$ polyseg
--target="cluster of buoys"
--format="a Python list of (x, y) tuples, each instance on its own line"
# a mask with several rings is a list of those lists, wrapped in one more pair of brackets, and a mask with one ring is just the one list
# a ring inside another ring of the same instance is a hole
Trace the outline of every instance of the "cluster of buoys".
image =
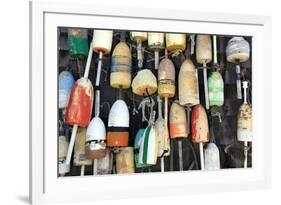
[[(93, 166), (93, 175), (115, 173), (119, 174), (134, 173), (136, 168), (143, 168), (156, 165), (157, 159), (161, 159), (161, 172), (165, 171), (164, 157), (170, 156), (170, 140), (178, 141), (179, 159), (179, 169), (183, 171), (182, 146), (182, 140), (191, 136), (192, 143), (199, 144), (201, 169), (220, 169), (220, 154), (213, 137), (210, 137), (207, 111), (214, 106), (224, 106), (224, 83), (220, 72), (216, 69), (217, 63), (216, 36), (206, 35), (196, 35), (196, 62), (204, 66), (197, 68), (188, 56), (182, 63), (179, 69), (178, 82), (176, 82), (176, 69), (167, 52), (182, 53), (187, 49), (187, 35), (178, 33), (130, 32), (130, 38), (136, 45), (137, 72), (132, 76), (132, 50), (124, 39), (125, 32), (121, 32), (121, 40), (114, 48), (111, 55), (110, 76), (110, 85), (121, 93), (123, 89), (131, 88), (133, 94), (144, 97), (139, 107), (149, 106), (149, 119), (145, 119), (147, 126), (139, 129), (135, 136), (134, 146), (129, 146), (129, 139), (135, 133), (129, 133), (130, 116), (127, 104), (121, 97), (112, 104), (109, 114), (107, 127), (100, 117), (100, 94), (106, 95), (101, 89), (100, 80), (103, 56), (111, 54), (113, 38), (113, 30), (94, 30), (92, 41), (88, 47), (88, 29), (68, 29), (68, 40), (69, 52), (72, 57), (82, 59), (88, 56), (83, 77), (75, 81), (70, 71), (64, 71), (59, 74), (59, 90), (58, 95), (59, 109), (64, 110), (64, 123), (72, 127), (72, 133), (69, 140), (65, 137), (61, 125), (58, 139), (59, 147), (59, 173), (62, 177), (69, 172), (73, 150), (74, 148), (73, 166), (81, 166), (81, 175), (85, 174), (85, 166)], [(240, 63), (244, 62), (249, 59), (249, 44), (243, 37), (234, 37), (227, 43), (226, 54), (228, 62), (236, 63), (237, 85), (237, 98), (242, 99), (241, 90)], [(245, 146), (245, 167), (247, 167), (247, 143), (252, 141), (252, 110), (247, 98), (247, 91), (249, 87), (247, 81), (243, 81), (244, 95), (244, 101), (239, 110), (237, 136), (239, 141), (243, 141)], [(143, 42), (148, 41), (148, 49), (154, 52), (155, 68), (158, 72), (156, 77), (150, 68), (143, 68), (144, 54)], [(98, 65), (95, 72), (96, 78), (94, 86), (88, 78), (93, 52), (98, 54)], [(203, 69), (205, 108), (200, 99), (198, 73), (199, 69)], [(215, 68), (207, 75), (208, 65), (212, 60)], [(158, 118), (156, 119), (155, 103), (152, 96), (157, 96)], [(159, 56), (159, 52), (165, 50), (165, 55), (163, 59)], [(164, 102), (164, 118), (162, 112), (162, 98)], [(91, 120), (93, 106), (94, 108), (94, 116)], [(169, 99), (172, 103), (169, 109)], [(143, 119), (146, 118), (143, 111)]]

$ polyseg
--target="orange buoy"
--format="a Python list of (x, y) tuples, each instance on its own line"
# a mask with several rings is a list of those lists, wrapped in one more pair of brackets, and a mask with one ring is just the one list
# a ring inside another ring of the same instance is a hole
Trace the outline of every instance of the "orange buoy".
[(178, 101), (174, 101), (170, 109), (169, 119), (170, 137), (171, 139), (180, 138), (184, 138), (188, 137), (187, 121), (186, 112), (184, 108), (184, 107), (181, 106)]

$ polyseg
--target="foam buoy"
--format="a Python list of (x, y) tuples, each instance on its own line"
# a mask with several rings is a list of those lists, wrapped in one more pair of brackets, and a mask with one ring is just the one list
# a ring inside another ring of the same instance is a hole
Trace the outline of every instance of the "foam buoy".
[(168, 50), (169, 51), (173, 51), (177, 50), (181, 51), (181, 52), (185, 50), (186, 46), (186, 36), (185, 34), (173, 33), (166, 33), (166, 47)]
[(80, 78), (80, 79), (76, 81), (71, 92), (69, 102), (67, 107), (65, 119), (65, 123), (71, 125), (78, 125), (82, 127), (85, 127), (89, 124), (91, 116), (92, 111), (93, 99), (93, 88), (92, 84), (90, 80), (86, 78)]
[(160, 63), (158, 73), (158, 95), (162, 98), (170, 98), (174, 97), (175, 93), (175, 68), (173, 62), (169, 59), (168, 58), (167, 53), (166, 51), (166, 56)]
[(59, 97), (58, 95), (59, 101), (59, 109), (62, 109), (67, 107), (71, 91), (73, 86), (75, 82), (75, 81), (72, 75), (69, 71), (62, 71), (59, 75)]
[(73, 165), (76, 166), (81, 166), (81, 176), (85, 175), (84, 174), (85, 168), (85, 166), (89, 166), (92, 165), (92, 160), (88, 158), (87, 157), (85, 153), (86, 134), (87, 129), (85, 128), (79, 128), (77, 134), (76, 141), (75, 139), (74, 152)]
[(109, 115), (108, 122), (107, 142), (107, 146), (110, 147), (121, 147), (128, 146), (129, 134), (128, 130), (129, 128), (129, 113), (128, 108), (125, 102), (125, 101), (119, 99), (119, 100), (115, 101), (115, 102), (111, 108)]
[(139, 157), (138, 161), (140, 162), (138, 163), (149, 165), (155, 165), (157, 161), (158, 143), (158, 134), (155, 126), (153, 125), (149, 125), (144, 131), (143, 135), (143, 139), (140, 146)]
[(86, 140), (86, 146), (85, 148), (87, 157), (91, 159), (98, 159), (103, 158), (106, 154), (106, 131), (105, 126), (102, 120), (98, 117), (94, 117), (91, 121), (87, 129)]
[(244, 168), (247, 168), (248, 148), (248, 142), (252, 142), (253, 138), (252, 129), (252, 108), (250, 104), (248, 104), (247, 99), (247, 95), (248, 83), (247, 81), (243, 81), (244, 97), (244, 103), (240, 106), (238, 114), (237, 131), (237, 137), (238, 141), (240, 141), (244, 142)]
[(126, 174), (133, 173), (135, 172), (134, 165), (134, 156), (133, 147), (121, 147), (116, 155), (116, 166), (117, 174)]
[(112, 152), (108, 149), (107, 148), (105, 157), (98, 159), (96, 159), (96, 174), (99, 175), (103, 175), (110, 174), (112, 173), (113, 161), (113, 156)]
[(136, 95), (145, 96), (154, 94), (157, 90), (157, 82), (156, 78), (152, 72), (148, 69), (145, 69), (138, 71), (132, 82), (132, 90)]
[(138, 67), (141, 68), (142, 68), (143, 64), (143, 53), (142, 42), (146, 41), (147, 39), (147, 32), (130, 32), (130, 36), (131, 40), (135, 41), (137, 44), (137, 53)]
[(64, 135), (60, 135), (58, 139), (58, 153), (59, 169), (58, 171), (60, 176), (63, 176), (70, 171), (70, 165), (67, 165), (65, 162), (67, 154), (69, 144)]
[[(168, 127), (167, 122), (167, 118), (163, 119), (162, 112), (162, 101), (160, 97), (158, 96), (157, 95), (158, 107), (158, 117), (155, 123), (155, 125), (158, 135), (158, 152), (157, 156), (161, 158), (161, 172), (164, 172), (165, 170), (164, 157), (170, 155), (170, 144)], [(167, 110), (166, 114), (168, 112)]]
[(76, 58), (80, 59), (84, 59), (87, 56), (89, 48), (88, 37), (88, 31), (87, 29), (75, 28), (69, 28), (68, 31), (68, 49), (70, 56)]
[(115, 88), (121, 88), (126, 89), (124, 88), (129, 88), (131, 84), (131, 63), (132, 59), (130, 50), (128, 46), (125, 42), (119, 42), (115, 47), (112, 54), (111, 67), (110, 81), (110, 85)]
[(193, 106), (199, 104), (199, 93), (198, 80), (198, 76), (197, 71), (193, 63), (190, 59), (186, 59), (182, 64), (180, 70), (178, 80), (179, 103), (183, 106)]
[(107, 54), (111, 51), (113, 35), (113, 31), (111, 30), (94, 30), (93, 33), (93, 49), (96, 53), (100, 53), (101, 52), (106, 55)]
[(220, 169), (220, 160), (219, 151), (215, 143), (209, 142), (211, 143), (208, 143), (204, 151), (205, 169), (208, 170), (216, 170)]
[(209, 101), (209, 105), (212, 106), (222, 106), (224, 103), (224, 84), (223, 79), (220, 73), (218, 72), (212, 72), (208, 78), (208, 87)]
[(207, 69), (206, 64), (210, 62), (212, 59), (212, 48), (211, 39), (209, 35), (197, 35), (196, 42), (196, 59), (199, 64), (203, 64), (203, 68), (204, 84), (205, 102), (206, 108), (208, 111), (209, 107), (209, 96), (208, 92), (207, 73)]
[(248, 42), (242, 37), (232, 37), (228, 42), (226, 49), (226, 53), (227, 61), (231, 62), (232, 63), (236, 63), (236, 81), (237, 93), (237, 97), (238, 99), (242, 99), (241, 79), (240, 72), (240, 63), (244, 62), (248, 60), (250, 55), (250, 47)]
[(184, 108), (184, 107), (181, 106), (178, 101), (174, 101), (170, 109), (169, 119), (170, 137), (171, 139), (180, 138), (187, 138), (189, 133), (188, 132), (187, 125), (187, 121), (186, 112)]
[(144, 135), (143, 135), (145, 130), (146, 129), (142, 128), (138, 130), (136, 136), (135, 135), (134, 146), (134, 155), (135, 167), (138, 168), (142, 168), (150, 166), (151, 165), (147, 165), (145, 164), (139, 163), (139, 151), (141, 144), (143, 140)]
[(200, 155), (201, 169), (204, 170), (205, 168), (204, 156), (203, 151), (204, 153), (203, 147), (203, 143), (205, 143), (209, 141), (209, 133), (208, 120), (206, 112), (204, 108), (201, 104), (197, 104), (199, 105), (194, 106), (192, 112), (192, 120), (191, 118), (192, 124), (192, 139), (193, 143), (195, 143), (199, 144), (200, 151)]
[(159, 33), (149, 32), (148, 35), (148, 48), (154, 51), (154, 55), (155, 67), (156, 71), (158, 69), (159, 59), (159, 51), (164, 49), (165, 48), (164, 41), (164, 33)]
[(70, 97), (66, 111), (65, 119), (65, 123), (73, 126), (72, 132), (68, 149), (67, 156), (65, 162), (65, 166), (70, 166), (70, 163), (77, 132), (78, 126), (85, 127), (89, 124), (92, 112), (93, 98), (93, 87), (91, 82), (88, 78), (92, 56), (92, 44), (91, 42), (89, 51), (85, 69), (84, 76), (75, 82), (71, 92)]

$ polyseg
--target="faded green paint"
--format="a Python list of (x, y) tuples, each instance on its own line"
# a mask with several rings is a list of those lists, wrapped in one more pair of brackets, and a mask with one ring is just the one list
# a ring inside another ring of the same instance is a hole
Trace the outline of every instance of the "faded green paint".
[(210, 106), (222, 106), (224, 103), (224, 84), (223, 79), (220, 73), (218, 72), (212, 72), (210, 76), (208, 78), (208, 84), (209, 98), (209, 102)]
[(75, 58), (84, 59), (88, 54), (89, 49), (88, 42), (88, 38), (77, 36), (72, 35), (68, 35), (68, 47), (70, 55), (71, 56)]

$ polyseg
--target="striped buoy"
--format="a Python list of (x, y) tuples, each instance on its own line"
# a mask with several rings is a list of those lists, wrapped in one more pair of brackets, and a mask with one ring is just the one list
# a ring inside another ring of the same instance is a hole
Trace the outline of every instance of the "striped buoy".
[(139, 163), (146, 164), (155, 165), (157, 161), (158, 145), (158, 137), (156, 128), (152, 125), (149, 125), (145, 130), (143, 136), (143, 140), (140, 147), (139, 156)]

